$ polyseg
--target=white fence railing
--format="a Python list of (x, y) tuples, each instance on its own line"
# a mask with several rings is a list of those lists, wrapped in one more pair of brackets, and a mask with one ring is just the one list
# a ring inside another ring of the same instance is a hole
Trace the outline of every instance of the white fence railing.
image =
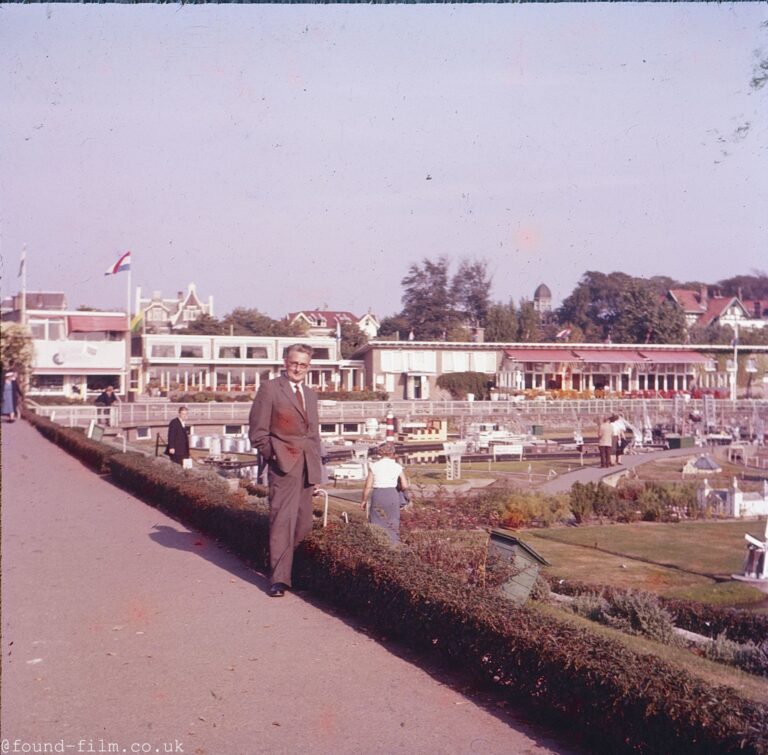
[[(466, 421), (486, 421), (525, 420), (530, 422), (561, 417), (596, 419), (611, 413), (621, 413), (628, 417), (645, 413), (658, 416), (672, 415), (675, 403), (670, 399), (576, 399), (572, 400), (530, 400), (523, 402), (493, 401), (434, 401), (424, 400), (377, 402), (320, 402), (319, 415), (321, 422), (361, 422), (373, 418), (383, 421), (390, 409), (398, 419), (440, 418), (462, 418)], [(180, 404), (168, 403), (118, 403), (110, 409), (110, 419), (113, 426), (132, 427), (165, 424), (177, 415)], [(209, 403), (188, 404), (190, 423), (219, 424), (247, 424), (251, 403)], [(87, 426), (91, 419), (96, 419), (99, 407), (70, 405), (52, 406), (27, 402), (28, 408), (65, 426)], [(714, 400), (717, 419), (738, 416), (746, 419), (758, 416), (768, 422), (768, 401), (753, 399), (729, 400)], [(686, 412), (703, 411), (703, 401), (691, 399), (685, 404)]]

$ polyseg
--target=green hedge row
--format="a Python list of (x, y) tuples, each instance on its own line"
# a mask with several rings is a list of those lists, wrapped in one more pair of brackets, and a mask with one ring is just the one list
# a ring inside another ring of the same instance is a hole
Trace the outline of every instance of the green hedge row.
[[(674, 616), (676, 626), (713, 639), (724, 632), (729, 639), (735, 642), (744, 643), (750, 641), (758, 643), (768, 640), (768, 615), (749, 612), (726, 607), (707, 605), (695, 601), (657, 596), (660, 604)], [(627, 589), (608, 585), (585, 583), (574, 580), (561, 581), (550, 579), (551, 590), (561, 594), (573, 596), (588, 594), (598, 594), (610, 599), (615, 596), (623, 596), (631, 591)]]
[[(532, 608), (515, 608), (497, 593), (469, 587), (418, 560), (405, 549), (394, 550), (382, 544), (366, 526), (338, 524), (315, 532), (298, 548), (295, 584), (364, 619), (366, 624), (413, 647), (435, 652), (452, 664), (494, 685), (505, 697), (540, 708), (581, 732), (592, 744), (592, 751), (768, 753), (768, 711), (762, 706), (742, 698), (728, 688), (711, 686), (655, 656), (638, 654), (619, 643)], [(187, 474), (165, 463), (132, 454), (117, 454), (108, 448), (103, 460), (117, 483), (174, 516), (224, 541), (231, 549), (257, 563), (266, 564), (268, 525), (266, 507), (252, 506), (214, 481)], [(81, 434), (64, 428), (47, 435), (76, 454), (90, 453)]]
[(22, 416), (35, 426), (42, 435), (75, 456), (92, 469), (100, 473), (105, 474), (109, 472), (109, 459), (118, 451), (103, 443), (88, 438), (81, 428), (66, 428), (38, 415), (22, 409)]
[(766, 707), (745, 700), (728, 688), (711, 686), (656, 656), (640, 654), (619, 643), (531, 608), (514, 608), (500, 595), (467, 587), (401, 552), (382, 546), (361, 527), (335, 525), (320, 536), (309, 539), (296, 562), (302, 586), (360, 617), (381, 631), (412, 646), (440, 654), (452, 664), (505, 691), (515, 701), (524, 700), (578, 727), (590, 741), (592, 751), (679, 752), (768, 752), (768, 720)]

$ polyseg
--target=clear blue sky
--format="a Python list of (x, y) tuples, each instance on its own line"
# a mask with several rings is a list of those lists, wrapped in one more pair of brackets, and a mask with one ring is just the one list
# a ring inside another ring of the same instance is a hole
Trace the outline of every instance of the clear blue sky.
[(493, 299), (519, 301), (545, 281), (559, 303), (587, 270), (713, 281), (768, 266), (768, 89), (750, 89), (759, 50), (768, 55), (768, 6), (760, 3), (586, 4), (530, 5), (0, 5), (0, 242), (3, 295), (17, 290), (20, 249), (28, 244), (28, 290), (64, 290), (72, 306), (125, 307), (125, 275), (104, 278), (103, 271), (129, 248), (133, 253), (133, 284), (170, 295), (194, 281), (203, 297), (213, 294), (218, 316), (237, 306), (256, 307), (276, 318), (296, 309), (324, 306), (385, 316), (400, 310), (401, 279), (411, 264), (427, 257), (487, 259), (493, 274)]

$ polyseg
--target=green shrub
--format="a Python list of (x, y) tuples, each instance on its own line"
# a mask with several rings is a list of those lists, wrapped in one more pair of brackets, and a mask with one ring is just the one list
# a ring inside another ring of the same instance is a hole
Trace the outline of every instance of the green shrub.
[(569, 493), (569, 506), (576, 522), (580, 524), (589, 519), (593, 513), (593, 509), (594, 491), (595, 487), (593, 483), (584, 483), (574, 482)]
[[(695, 601), (661, 596), (655, 596), (659, 603), (675, 616), (676, 626), (712, 638), (725, 631), (729, 639), (743, 644), (753, 641), (759, 643), (768, 641), (768, 615), (726, 607), (703, 604)], [(595, 583), (590, 584), (572, 580), (549, 581), (554, 592), (572, 596), (596, 593), (610, 598), (627, 593), (629, 589)]]
[(608, 609), (608, 602), (598, 594), (594, 593), (585, 593), (575, 597), (570, 605), (571, 609), (579, 615), (596, 622), (601, 622)]
[(751, 641), (742, 644), (729, 640), (724, 633), (720, 633), (712, 642), (706, 644), (702, 649), (702, 654), (709, 659), (737, 667), (755, 675), (768, 676), (768, 640), (758, 644)]
[(643, 635), (668, 645), (676, 645), (681, 643), (674, 631), (674, 621), (672, 615), (662, 606), (654, 595), (638, 591), (630, 591), (622, 595), (615, 595), (608, 603), (608, 608), (605, 614), (605, 623), (633, 634)]
[(517, 528), (525, 526), (539, 526), (548, 527), (557, 522), (567, 520), (570, 513), (565, 496), (545, 495), (538, 493), (516, 491), (506, 494), (506, 501), (502, 497), (499, 501), (500, 505), (498, 517), (501, 524), (510, 528)]
[(420, 561), (438, 569), (442, 572), (453, 576), (464, 584), (492, 589), (498, 588), (518, 572), (506, 559), (499, 558), (493, 551), (489, 555), (488, 546), (489, 537), (486, 531), (443, 530), (408, 530), (403, 533), (403, 542)]
[(452, 397), (457, 400), (465, 400), (470, 393), (474, 395), (477, 400), (490, 400), (490, 389), (494, 384), (487, 374), (479, 372), (468, 371), (464, 372), (446, 373), (439, 375), (436, 382), (437, 387), (449, 391)]

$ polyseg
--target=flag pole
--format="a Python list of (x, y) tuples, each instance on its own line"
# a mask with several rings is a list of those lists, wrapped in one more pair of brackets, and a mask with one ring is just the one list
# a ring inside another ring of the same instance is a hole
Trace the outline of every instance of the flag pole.
[[(132, 271), (130, 265), (128, 269), (127, 286), (127, 306), (126, 310), (127, 322), (126, 349), (125, 381), (124, 392), (126, 400), (129, 400), (130, 385), (131, 365), (130, 366), (132, 349), (131, 346), (132, 337), (131, 324), (131, 291)], [(131, 263), (133, 262), (131, 254)]]
[(22, 279), (21, 304), (20, 313), (21, 323), (22, 327), (26, 325), (26, 248), (26, 242), (23, 246), (20, 270)]

